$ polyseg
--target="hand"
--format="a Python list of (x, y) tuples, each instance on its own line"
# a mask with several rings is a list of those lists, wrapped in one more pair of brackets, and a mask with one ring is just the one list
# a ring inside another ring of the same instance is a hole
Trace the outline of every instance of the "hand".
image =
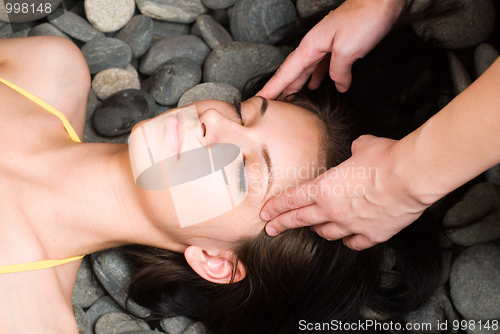
[(286, 191), (282, 194), (269, 200), (263, 207), (260, 215), (262, 220), (270, 220), (266, 227), (266, 232), (273, 237), (287, 229), (307, 226), (329, 241), (344, 238), (344, 244), (353, 250), (362, 250), (387, 240), (417, 219), (429, 205), (421, 203), (409, 193), (408, 188), (395, 173), (393, 162), (393, 147), (398, 141), (366, 135), (355, 140), (352, 145), (352, 157), (336, 167), (329, 170), (313, 180)]
[[(389, 31), (399, 16), (406, 2), (405, 0), (347, 0), (336, 9), (332, 11), (307, 33), (299, 45), (287, 58), (275, 74), (257, 95), (270, 99), (276, 99), (279, 95), (283, 99), (299, 91), (312, 74), (311, 80), (308, 86), (311, 89), (316, 89), (324, 78), (329, 67), (329, 73), (339, 92), (344, 92), (349, 89), (351, 82), (351, 67), (356, 60), (363, 57), (370, 52)], [(331, 52), (331, 58), (327, 57)]]

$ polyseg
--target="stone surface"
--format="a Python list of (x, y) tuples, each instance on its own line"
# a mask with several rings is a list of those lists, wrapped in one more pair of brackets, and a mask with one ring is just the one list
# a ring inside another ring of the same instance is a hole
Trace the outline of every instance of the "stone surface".
[(463, 246), (469, 246), (494, 240), (500, 238), (500, 187), (491, 183), (485, 182), (472, 187), (459, 202), (454, 205), (446, 214), (443, 221), (443, 225), (446, 229), (446, 233), (448, 237), (453, 243)]
[(79, 333), (84, 333), (88, 328), (88, 320), (87, 316), (81, 307), (73, 305), (72, 306), (73, 311), (77, 324)]
[[(488, 38), (492, 31), (495, 20), (495, 8), (492, 0), (447, 0), (441, 2), (438, 8), (447, 9), (454, 5), (458, 5), (458, 8), (450, 14), (426, 20), (413, 25), (415, 32), (426, 40), (431, 41), (437, 45), (444, 48), (455, 49), (464, 48), (476, 45)], [(409, 11), (417, 11), (427, 5), (430, 0), (416, 0)]]
[(199, 26), (198, 21), (195, 21), (190, 30), (189, 34), (201, 38), (199, 39), (203, 39), (203, 37)]
[(216, 83), (210, 82), (208, 83), (203, 83), (196, 86), (185, 92), (181, 97), (178, 102), (178, 107), (182, 107), (189, 104), (199, 101), (211, 99), (220, 100), (225, 101), (230, 103), (237, 102), (241, 102), (241, 94), (237, 88), (228, 84), (222, 83)]
[(126, 332), (137, 330), (150, 330), (149, 325), (144, 321), (133, 317), (127, 314), (123, 313), (108, 313), (99, 318), (95, 326), (95, 334), (120, 334)]
[(193, 321), (188, 318), (181, 316), (176, 316), (174, 317), (170, 317), (162, 319), (160, 323), (161, 328), (165, 331), (170, 334), (182, 334), (189, 326), (193, 324)]
[(163, 64), (152, 74), (148, 87), (149, 92), (156, 102), (162, 105), (172, 105), (176, 104), (181, 96), (188, 90), (197, 85), (201, 81), (202, 71), (199, 65), (193, 60), (186, 58), (175, 58)]
[(181, 1), (171, 0), (136, 0), (137, 6), (142, 13), (155, 19), (181, 23), (193, 23), (199, 15), (207, 13), (208, 9), (201, 3), (201, 0), (185, 0)]
[(102, 38), (96, 38), (85, 44), (81, 49), (89, 67), (90, 74), (95, 74), (109, 68), (124, 68), (129, 64), (132, 58), (132, 50), (128, 44), (118, 39), (109, 37)]
[(124, 312), (116, 303), (110, 296), (105, 296), (100, 299), (91, 306), (86, 312), (87, 317), (88, 321), (88, 329), (82, 334), (94, 334), (95, 325), (98, 319), (105, 314), (112, 312)]
[(106, 99), (115, 93), (127, 89), (140, 89), (140, 83), (138, 77), (129, 71), (119, 68), (111, 68), (100, 72), (95, 75), (92, 81), (92, 88), (95, 92), (98, 99), (102, 100)]
[[(30, 22), (43, 18), (47, 16), (56, 10), (56, 8), (60, 5), (62, 0), (51, 0), (35, 1), (31, 0), (21, 1), (10, 1), (11, 4), (18, 3), (21, 5), (24, 3), (28, 5), (27, 8), (27, 12), (23, 12), (21, 6), (19, 12), (20, 13), (15, 13), (15, 9), (11, 10), (11, 13), (7, 13), (3, 0), (0, 0), (0, 21), (15, 23), (19, 23)], [(42, 7), (40, 8), (40, 4)]]
[(499, 281), (500, 273), (500, 247), (492, 244), (484, 244), (471, 247), (462, 252), (453, 263), (450, 275), (450, 290), (453, 303), (456, 309), (467, 319), (500, 319), (500, 285)]
[[(497, 321), (497, 323), (496, 321), (497, 326), (492, 326), (493, 321), (489, 321), (488, 326), (490, 328), (485, 328), (486, 321), (465, 319), (462, 321), (466, 321), (468, 325), (467, 324), (465, 332), (468, 334), (500, 334), (500, 319), (493, 319)], [(471, 326), (471, 322), (473, 322), (475, 326)]]
[(115, 0), (111, 1), (93, 0), (85, 0), (85, 12), (88, 20), (97, 30), (104, 32), (113, 32), (118, 30), (125, 26), (132, 17), (135, 11), (135, 4), (134, 0)]
[(210, 48), (199, 38), (195, 36), (185, 35), (175, 36), (162, 39), (153, 43), (149, 51), (144, 56), (142, 59), (139, 70), (142, 74), (150, 75), (162, 64), (174, 58), (188, 58), (193, 60), (202, 66), (210, 52)]
[(206, 333), (206, 329), (203, 323), (199, 322), (196, 322), (187, 328), (182, 334), (204, 334)]
[(189, 34), (190, 29), (190, 25), (186, 24), (167, 22), (165, 21), (153, 20), (154, 25), (153, 30), (153, 35), (159, 38), (170, 37)]
[(240, 0), (234, 5), (230, 20), (230, 28), (233, 37), (236, 41), (260, 43), (273, 44), (277, 42), (285, 36), (295, 24), (297, 20), (295, 9), (290, 0)]
[(13, 31), (11, 24), (4, 24), (0, 29), (0, 39), (7, 38), (12, 38), (27, 37), (31, 29), (32, 23), (31, 25), (23, 24), (23, 28), (19, 28), (19, 30)]
[(70, 11), (62, 15), (55, 17), (49, 16), (50, 23), (63, 32), (72, 37), (80, 41), (87, 42), (95, 38), (104, 37), (103, 33), (96, 29), (86, 20)]
[(208, 82), (217, 82), (226, 83), (231, 85), (242, 91), (244, 86), (247, 81), (259, 75), (265, 74), (276, 70), (285, 58), (278, 48), (270, 45), (239, 42), (235, 42), (222, 45), (211, 52), (204, 65), (203, 81)]
[(450, 68), (453, 85), (455, 95), (459, 94), (469, 86), (472, 82), (469, 74), (462, 63), (453, 52), (449, 51), (447, 54), (450, 65)]
[(483, 74), (489, 67), (498, 57), (499, 53), (494, 47), (486, 43), (484, 43), (477, 46), (474, 52), (474, 74), (476, 78)]
[(122, 136), (107, 137), (100, 135), (95, 129), (93, 123), (93, 117), (85, 123), (84, 136), (84, 142), (89, 143), (117, 143), (121, 144), (123, 143), (127, 143), (128, 134), (120, 135)]
[(81, 308), (88, 308), (107, 293), (105, 291), (100, 285), (100, 284), (93, 275), (92, 272), (88, 257), (85, 257), (82, 262), (79, 269), (73, 291), (72, 298), (72, 304)]
[(203, 5), (210, 9), (214, 10), (223, 9), (233, 6), (236, 2), (236, 0), (202, 0)]
[(329, 9), (334, 9), (344, 2), (344, 0), (297, 0), (296, 7), (298, 15), (301, 19), (307, 18), (319, 12)]
[(153, 31), (154, 25), (153, 21), (150, 17), (143, 15), (137, 15), (132, 18), (114, 37), (124, 41), (131, 47), (133, 53), (133, 57), (138, 58), (145, 54), (151, 45), (153, 40)]
[(31, 29), (28, 35), (29, 36), (57, 36), (65, 38), (69, 40), (71, 40), (71, 38), (60, 30), (53, 26), (52, 24), (48, 23), (43, 23), (39, 25), (38, 25)]
[(202, 15), (197, 18), (196, 22), (199, 28), (201, 34), (204, 40), (211, 49), (214, 49), (220, 45), (227, 43), (233, 42), (233, 39), (227, 30), (221, 25), (217, 22), (209, 15)]

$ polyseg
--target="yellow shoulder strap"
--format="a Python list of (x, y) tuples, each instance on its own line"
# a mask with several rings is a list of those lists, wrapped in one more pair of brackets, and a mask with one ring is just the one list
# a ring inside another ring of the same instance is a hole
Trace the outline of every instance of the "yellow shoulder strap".
[(85, 256), (83, 255), (60, 260), (46, 260), (29, 263), (22, 264), (8, 265), (0, 266), (0, 274), (14, 273), (19, 272), (30, 271), (34, 270), (45, 269), (57, 266), (82, 259)]
[(10, 87), (21, 94), (25, 96), (50, 112), (59, 118), (62, 122), (71, 139), (76, 142), (81, 142), (81, 141), (73, 128), (65, 116), (56, 109), (44, 101), (20, 87), (5, 80), (0, 77), (0, 82), (1, 82)]

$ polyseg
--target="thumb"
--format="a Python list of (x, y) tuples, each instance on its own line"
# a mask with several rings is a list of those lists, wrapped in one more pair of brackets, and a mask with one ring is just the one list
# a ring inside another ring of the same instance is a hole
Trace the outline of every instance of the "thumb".
[(330, 71), (329, 73), (331, 78), (336, 84), (337, 90), (342, 93), (347, 91), (350, 86), (352, 81), (352, 77), (351, 70), (353, 62), (347, 57), (334, 52), (332, 52), (330, 64)]
[(313, 180), (290, 189), (287, 189), (280, 195), (270, 199), (262, 208), (260, 214), (260, 218), (265, 221), (268, 221), (273, 219), (283, 213), (295, 209), (313, 204), (315, 201), (310, 194), (309, 190), (311, 185), (315, 186), (315, 180)]

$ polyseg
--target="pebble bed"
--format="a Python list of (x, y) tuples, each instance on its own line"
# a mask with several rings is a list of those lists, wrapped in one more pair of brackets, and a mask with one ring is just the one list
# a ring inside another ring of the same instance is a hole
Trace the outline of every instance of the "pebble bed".
[[(287, 50), (273, 45), (286, 33), (285, 27), (328, 6), (342, 4), (342, 0), (178, 0), (97, 0), (73, 1), (71, 11), (64, 10), (60, 0), (45, 0), (57, 9), (49, 15), (29, 14), (7, 16), (2, 0), (0, 0), (0, 38), (46, 35), (62, 36), (74, 42), (84, 55), (92, 75), (92, 87), (88, 100), (84, 142), (126, 143), (131, 129), (137, 122), (157, 115), (176, 106), (182, 106), (203, 99), (218, 99), (230, 102), (241, 99), (241, 91), (247, 79), (276, 69), (286, 57)], [(426, 306), (408, 316), (406, 320), (413, 323), (433, 322), (433, 332), (438, 332), (437, 323), (448, 319), (448, 330), (465, 333), (499, 333), (500, 309), (500, 165), (489, 170), (468, 187), (463, 196), (446, 214), (443, 224), (448, 227), (467, 224), (464, 228), (449, 230), (442, 243), (450, 249), (443, 253), (444, 269), (441, 286)], [(155, 328), (137, 317), (148, 316), (149, 310), (127, 299), (127, 286), (130, 276), (129, 267), (120, 254), (111, 250), (88, 256), (83, 260), (76, 282), (72, 302), (80, 333), (89, 334), (124, 333), (145, 334), (149, 333), (192, 334), (205, 332), (204, 325), (183, 317), (166, 318)], [(415, 25), (414, 30), (426, 39), (431, 39), (448, 50), (455, 93), (460, 93), (487, 69), (498, 56), (498, 27), (495, 23), (496, 4), (491, 0), (447, 0), (460, 3), (460, 9), (452, 15)], [(455, 331), (451, 325), (452, 320), (469, 321), (463, 330)], [(390, 270), (393, 264), (390, 251), (384, 262), (385, 269)], [(483, 325), (489, 320), (489, 329), (479, 329), (479, 320)], [(367, 316), (376, 319), (378, 315), (368, 312)], [(426, 0), (417, 0), (415, 9)], [(496, 319), (498, 327), (491, 326)], [(70, 1), (64, 1), (67, 9)], [(471, 320), (476, 324), (472, 329)]]

